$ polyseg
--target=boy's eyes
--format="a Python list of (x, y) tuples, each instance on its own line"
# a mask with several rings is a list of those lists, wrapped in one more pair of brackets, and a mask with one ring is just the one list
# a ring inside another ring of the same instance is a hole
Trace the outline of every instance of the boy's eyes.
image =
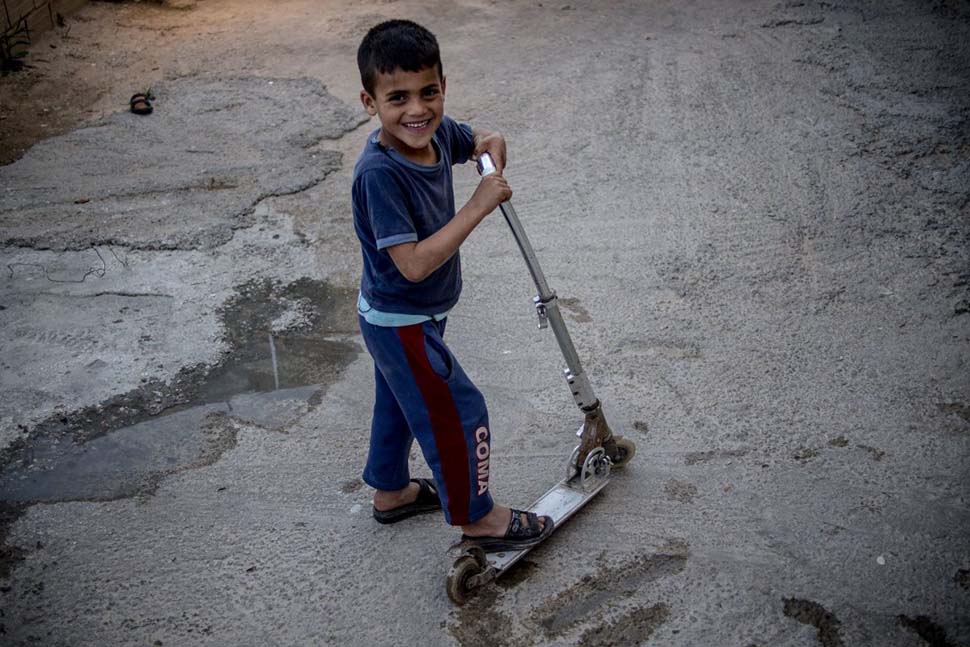
[[(393, 104), (398, 104), (406, 102), (407, 98), (406, 94), (400, 93), (402, 94), (393, 94), (388, 96), (388, 101)], [(421, 97), (428, 98), (437, 96), (441, 91), (437, 88), (426, 88), (421, 90)]]

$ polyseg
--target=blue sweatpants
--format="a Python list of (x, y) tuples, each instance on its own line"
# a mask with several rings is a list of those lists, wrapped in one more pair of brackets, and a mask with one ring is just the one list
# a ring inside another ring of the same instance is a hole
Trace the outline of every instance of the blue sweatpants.
[(407, 486), (410, 480), (408, 457), (412, 442), (416, 439), (433, 474), (447, 522), (453, 525), (469, 524), (480, 519), (492, 509), (493, 503), (488, 487), (490, 440), (488, 414), (483, 396), (467, 376), (443, 340), (446, 320), (396, 327), (374, 326), (359, 316), (359, 325), (366, 345), (375, 362), (376, 393), (368, 458), (362, 479), (370, 486), (382, 490), (398, 490)]

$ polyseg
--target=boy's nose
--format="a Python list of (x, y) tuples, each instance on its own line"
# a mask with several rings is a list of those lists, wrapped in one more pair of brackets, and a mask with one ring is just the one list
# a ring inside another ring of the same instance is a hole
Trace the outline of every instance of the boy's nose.
[(423, 101), (418, 98), (409, 101), (407, 105), (407, 113), (411, 116), (423, 116), (426, 112), (426, 108)]

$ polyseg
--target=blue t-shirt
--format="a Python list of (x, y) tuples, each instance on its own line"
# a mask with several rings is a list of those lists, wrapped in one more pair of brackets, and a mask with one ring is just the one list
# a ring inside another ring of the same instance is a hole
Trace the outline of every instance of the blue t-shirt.
[(432, 316), (448, 311), (458, 300), (461, 289), (460, 257), (458, 251), (423, 281), (411, 282), (400, 273), (385, 249), (398, 244), (426, 239), (450, 221), (456, 214), (453, 187), (452, 164), (466, 163), (475, 149), (471, 128), (445, 116), (431, 141), (438, 158), (434, 165), (416, 164), (378, 142), (378, 130), (371, 134), (355, 166), (352, 191), (352, 205), (355, 228), (361, 244), (363, 259), (361, 294), (371, 307), (382, 312)]

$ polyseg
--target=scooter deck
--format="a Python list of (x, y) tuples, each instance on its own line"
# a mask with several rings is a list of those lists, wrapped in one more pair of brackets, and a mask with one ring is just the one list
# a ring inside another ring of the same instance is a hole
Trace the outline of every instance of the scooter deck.
[[(553, 534), (567, 520), (587, 503), (607, 485), (613, 476), (612, 473), (600, 478), (585, 490), (579, 483), (579, 477), (564, 479), (534, 502), (527, 510), (541, 516), (550, 516), (556, 525)], [(496, 577), (513, 565), (536, 546), (516, 551), (487, 553), (488, 565), (496, 570)]]

